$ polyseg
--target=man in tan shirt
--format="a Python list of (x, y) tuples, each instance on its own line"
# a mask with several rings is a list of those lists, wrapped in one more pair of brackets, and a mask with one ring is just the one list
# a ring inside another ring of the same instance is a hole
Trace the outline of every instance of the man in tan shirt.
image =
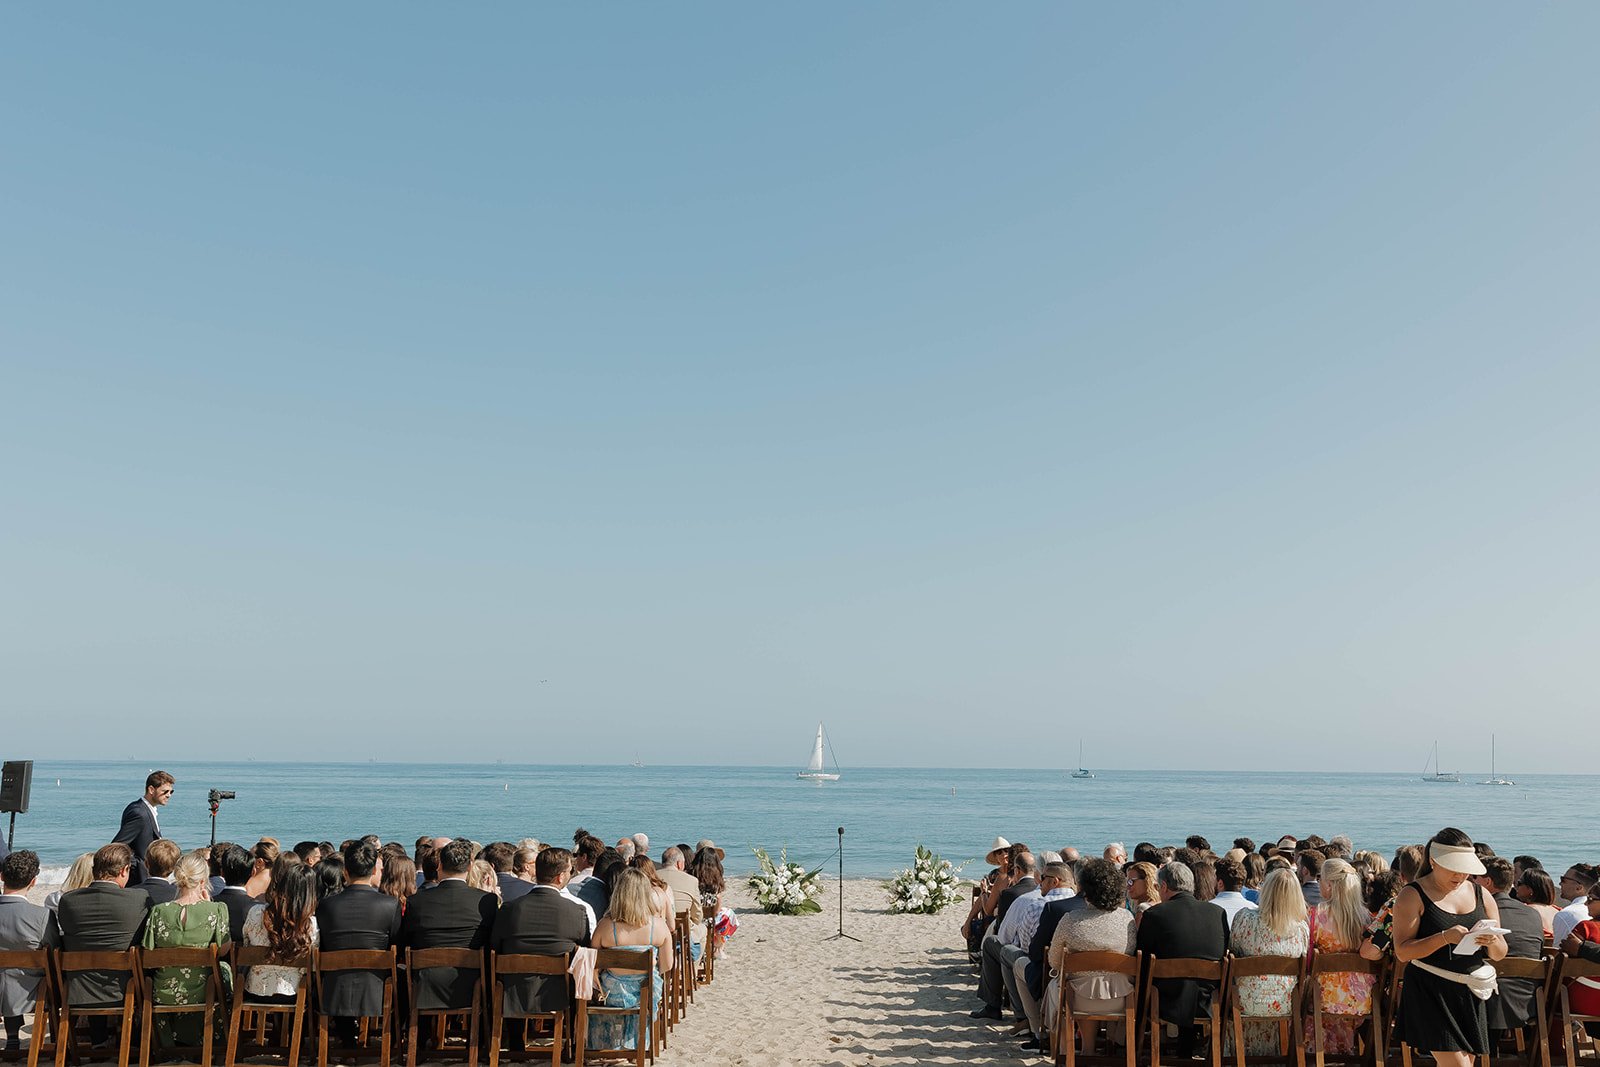
[(677, 847), (669, 847), (662, 853), (662, 862), (657, 873), (673, 891), (676, 914), (688, 913), (693, 957), (699, 959), (704, 930), (704, 919), (698, 882), (696, 878), (687, 874), (685, 870), (685, 857)]

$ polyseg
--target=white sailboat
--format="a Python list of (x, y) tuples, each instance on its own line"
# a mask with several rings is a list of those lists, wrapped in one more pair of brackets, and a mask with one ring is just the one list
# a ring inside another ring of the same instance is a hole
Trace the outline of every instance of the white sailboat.
[(1496, 773), (1495, 766), (1495, 739), (1493, 734), (1491, 734), (1491, 774), (1489, 779), (1479, 783), (1482, 785), (1488, 785), (1511, 786), (1515, 785), (1514, 781), (1508, 779), (1500, 776)]
[(837, 781), (841, 775), (837, 772), (837, 760), (834, 761), (835, 772), (831, 773), (824, 770), (823, 750), (824, 746), (824, 733), (823, 724), (819, 722), (811, 756), (806, 770), (796, 774), (797, 779), (816, 781)]
[(1072, 774), (1071, 777), (1077, 779), (1091, 779), (1095, 777), (1094, 773), (1086, 768), (1083, 763), (1083, 742), (1080, 738), (1080, 755), (1078, 767)]
[(1439, 769), (1437, 751), (1437, 742), (1435, 742), (1430, 756), (1430, 762), (1434, 769), (1434, 773), (1428, 774), (1426, 764), (1422, 780), (1426, 782), (1439, 783), (1460, 783), (1459, 774), (1454, 772), (1441, 772)]

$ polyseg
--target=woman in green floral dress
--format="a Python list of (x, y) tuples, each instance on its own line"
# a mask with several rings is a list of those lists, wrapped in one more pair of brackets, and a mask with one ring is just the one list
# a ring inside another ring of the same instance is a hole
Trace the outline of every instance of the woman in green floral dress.
[[(149, 949), (227, 946), (230, 937), (227, 905), (208, 900), (208, 866), (204, 860), (192, 854), (181, 859), (173, 872), (178, 894), (173, 901), (154, 906), (149, 914), (142, 946)], [(156, 970), (153, 977), (154, 1000), (157, 1005), (185, 1005), (204, 1003), (208, 973), (205, 967), (167, 967)], [(203, 1035), (203, 1020), (199, 1014), (157, 1015), (157, 1034), (163, 1047), (200, 1045)], [(226, 964), (220, 965), (225, 990), (231, 988), (231, 974)]]

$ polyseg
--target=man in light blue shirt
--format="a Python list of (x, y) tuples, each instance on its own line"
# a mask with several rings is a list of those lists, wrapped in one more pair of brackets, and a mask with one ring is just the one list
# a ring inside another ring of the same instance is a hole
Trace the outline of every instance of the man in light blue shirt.
[(980, 975), (979, 996), (998, 1018), (1001, 987), (1007, 990), (1014, 1010), (1020, 1015), (1022, 1003), (1016, 990), (1015, 961), (1026, 957), (1028, 945), (1037, 930), (1046, 902), (1072, 896), (1074, 891), (1071, 868), (1063, 863), (1052, 863), (1045, 866), (1038, 888), (1015, 899), (994, 936), (984, 938)]
[(1211, 902), (1222, 908), (1226, 913), (1230, 929), (1234, 917), (1242, 910), (1254, 910), (1259, 906), (1249, 901), (1242, 893), (1245, 877), (1243, 865), (1236, 860), (1225, 857), (1216, 862), (1215, 869), (1219, 890)]

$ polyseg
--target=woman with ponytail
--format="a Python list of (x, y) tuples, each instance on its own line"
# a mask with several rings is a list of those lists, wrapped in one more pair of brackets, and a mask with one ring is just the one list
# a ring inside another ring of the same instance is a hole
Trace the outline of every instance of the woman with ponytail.
[[(1353, 953), (1361, 949), (1370, 915), (1364, 904), (1363, 883), (1356, 869), (1343, 859), (1333, 858), (1324, 861), (1320, 869), (1320, 901), (1310, 913), (1312, 951), (1326, 953)], [(1375, 975), (1353, 972), (1337, 972), (1318, 976), (1316, 992), (1321, 1001), (1324, 1049), (1339, 1056), (1359, 1053), (1358, 1017), (1370, 1013)], [(1311, 1022), (1308, 1017), (1308, 1043)]]

